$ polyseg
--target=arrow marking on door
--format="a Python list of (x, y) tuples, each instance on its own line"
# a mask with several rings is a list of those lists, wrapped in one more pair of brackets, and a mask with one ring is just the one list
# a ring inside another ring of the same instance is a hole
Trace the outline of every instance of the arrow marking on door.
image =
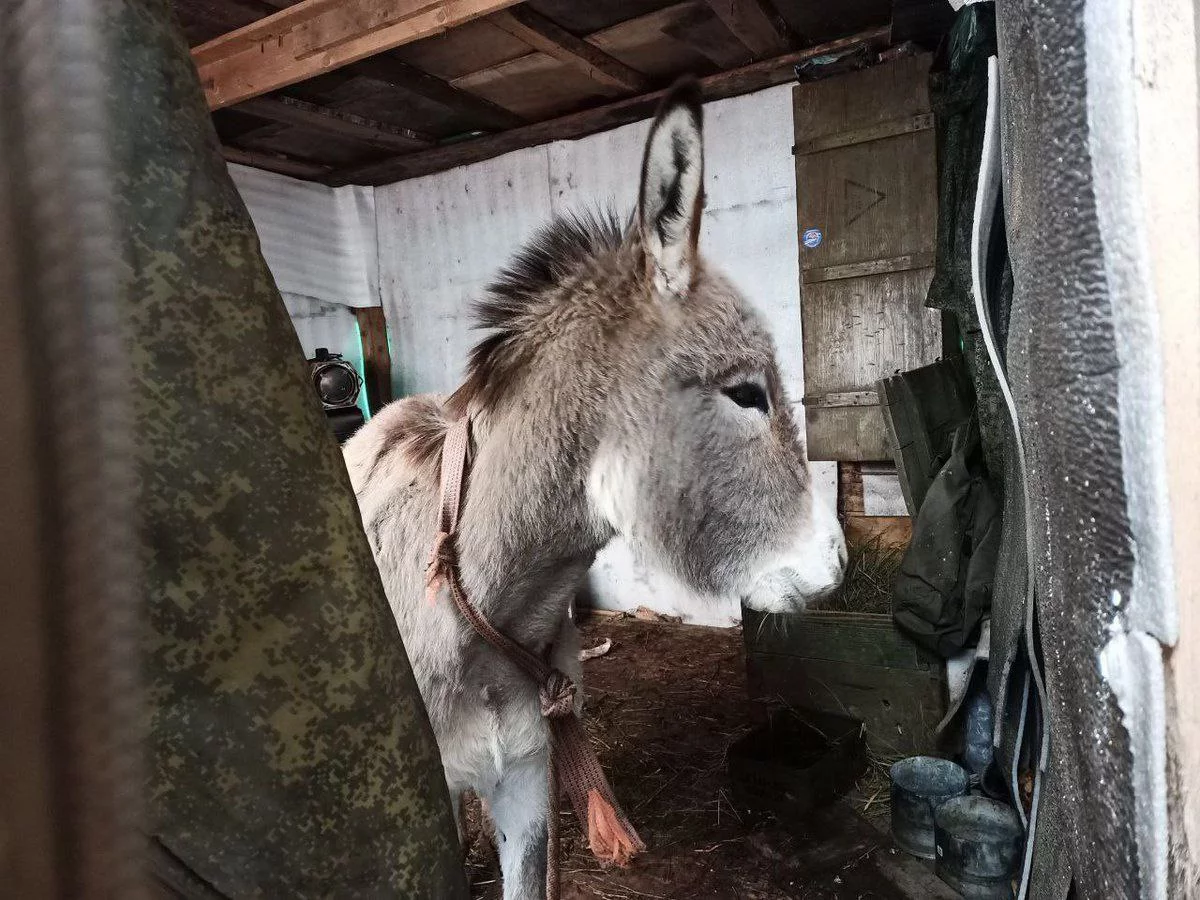
[(847, 220), (846, 224), (851, 225), (876, 206), (885, 200), (887, 195), (872, 188), (849, 179), (844, 179), (844, 201), (848, 214), (854, 210)]

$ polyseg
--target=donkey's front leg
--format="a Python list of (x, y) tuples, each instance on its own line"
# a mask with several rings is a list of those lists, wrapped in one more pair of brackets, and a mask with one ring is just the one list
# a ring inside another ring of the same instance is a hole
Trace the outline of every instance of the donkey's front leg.
[(543, 751), (535, 755), (507, 762), (499, 782), (487, 798), (495, 827), (503, 879), (503, 900), (541, 900), (545, 896), (547, 824), (547, 753)]

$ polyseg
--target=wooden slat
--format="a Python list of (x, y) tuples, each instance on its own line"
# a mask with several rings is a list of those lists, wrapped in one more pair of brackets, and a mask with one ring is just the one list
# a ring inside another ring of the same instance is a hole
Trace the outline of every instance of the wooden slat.
[(848, 146), (835, 151), (796, 157), (797, 185), (806, 187), (797, 199), (800, 229), (821, 228), (825, 237), (817, 248), (801, 248), (801, 267), (807, 281), (809, 271), (817, 269), (838, 271), (834, 268), (921, 255), (930, 260), (936, 248), (936, 148), (932, 132), (924, 131)]
[(813, 140), (860, 130), (929, 113), (928, 74), (931, 59), (927, 54), (900, 59), (822, 82), (826, 90), (812, 90), (803, 86), (798, 92), (804, 100), (794, 108), (795, 141), (797, 145)]
[(516, 7), (491, 16), (489, 21), (538, 50), (585, 73), (591, 79), (601, 84), (624, 91), (645, 91), (649, 81), (641, 74), (585, 40), (579, 38), (528, 8)]
[(768, 7), (765, 0), (708, 0), (708, 4), (729, 30), (757, 57), (766, 57), (786, 52), (794, 46), (794, 39), (782, 19), (775, 10)]
[(329, 166), (293, 159), (287, 157), (269, 153), (248, 150), (222, 145), (222, 155), (227, 162), (249, 166), (303, 179), (316, 179), (326, 175), (329, 171)]
[(373, 120), (354, 114), (288, 97), (257, 97), (238, 105), (238, 110), (273, 122), (323, 131), (348, 139), (389, 149), (409, 151), (436, 144), (436, 137), (418, 131)]
[(365, 387), (369, 410), (373, 414), (393, 399), (391, 375), (391, 359), (387, 336), (386, 322), (383, 307), (360, 307), (355, 310), (361, 337)]
[(452, 85), (446, 81), (390, 56), (382, 55), (362, 60), (345, 72), (349, 75), (371, 79), (417, 95), (454, 111), (466, 118), (476, 121), (482, 129), (497, 130), (517, 127), (526, 123), (524, 118), (505, 108)]
[[(799, 626), (794, 628), (756, 628), (748, 640), (752, 653), (777, 653), (817, 660), (851, 663), (924, 673), (938, 677), (941, 669), (941, 660), (898, 631), (887, 614), (845, 613), (821, 610), (808, 610), (787, 616), (786, 622)], [(748, 629), (766, 617), (774, 618), (779, 614), (766, 614), (747, 611), (744, 624)]]
[[(651, 77), (662, 79), (664, 84), (681, 72), (690, 71), (699, 76), (714, 73), (703, 67), (709, 58), (700, 45), (722, 40), (727, 47), (716, 54), (724, 61), (717, 63), (719, 71), (746, 65), (753, 61), (752, 56), (715, 16), (703, 0), (684, 0), (586, 36), (588, 41)], [(698, 31), (702, 37), (699, 44), (694, 41)]]
[(908, 516), (892, 516), (848, 515), (843, 522), (847, 544), (853, 546), (878, 541), (881, 547), (888, 548), (906, 549), (912, 540), (912, 519)]
[[(692, 48), (723, 70), (746, 65), (754, 60), (755, 55), (731, 34), (728, 28), (712, 12), (708, 7), (697, 5), (695, 8), (679, 13), (678, 18), (661, 26), (661, 33)], [(663, 46), (660, 40), (655, 42), (658, 47)]]
[[(650, 117), (666, 94), (661, 90), (618, 101), (600, 107), (449, 146), (435, 148), (380, 162), (347, 168), (334, 173), (326, 182), (335, 185), (352, 183), (379, 184), (420, 176), (495, 157), (508, 152), (557, 140), (574, 139)], [(882, 27), (701, 79), (699, 83), (705, 100), (721, 99), (762, 89), (794, 79), (794, 66), (809, 59), (860, 45), (879, 44), (887, 39), (889, 28)]]
[(919, 253), (903, 255), (886, 259), (868, 260), (861, 262), (807, 269), (803, 273), (803, 283), (807, 284), (906, 271), (913, 269), (933, 267), (935, 260), (935, 255), (931, 250)]
[(805, 155), (877, 140), (894, 136), (932, 129), (934, 122), (933, 113), (922, 113), (912, 116), (895, 119), (862, 128), (824, 136), (797, 144), (794, 151), (796, 155)]
[(838, 462), (838, 474), (837, 511), (840, 517), (865, 515), (863, 479), (862, 468), (860, 464), (853, 462)]
[(802, 401), (805, 406), (824, 408), (875, 406), (879, 404), (879, 394), (875, 391), (853, 391), (849, 392), (833, 392), (820, 395), (806, 395)]
[[(874, 276), (803, 285), (802, 326), (805, 336), (805, 385), (812, 396), (860, 391), (897, 371), (933, 362), (940, 352), (939, 313), (924, 306), (924, 300), (933, 270), (917, 269)], [(890, 461), (893, 457), (886, 426), (878, 406), (822, 407), (805, 405), (810, 460)]]
[(303, 0), (295, 5), (195, 48), (192, 52), (210, 108), (217, 109), (302, 81), (407, 43), (440, 34), (460, 24), (498, 12), (514, 4), (517, 0), (336, 0)]
[(854, 661), (838, 661), (810, 658), (793, 653), (758, 652), (751, 637), (775, 631), (799, 635), (807, 626), (809, 615), (770, 615), (763, 624), (757, 615), (744, 614), (744, 633), (748, 636), (746, 655), (748, 681), (752, 696), (782, 699), (799, 708), (852, 716), (866, 724), (868, 745), (881, 755), (906, 755), (932, 752), (940, 741), (936, 729), (946, 707), (946, 689), (942, 673), (865, 664)]
[(487, 98), (526, 117), (529, 121), (540, 122), (579, 109), (605, 102), (619, 95), (627, 95), (628, 91), (598, 82), (580, 69), (539, 51), (535, 51), (493, 67), (486, 68), (454, 80), (455, 86)]

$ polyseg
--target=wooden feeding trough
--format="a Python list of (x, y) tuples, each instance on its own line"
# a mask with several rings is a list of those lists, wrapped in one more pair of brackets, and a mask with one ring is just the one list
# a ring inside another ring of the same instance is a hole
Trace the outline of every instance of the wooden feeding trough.
[(867, 744), (875, 756), (888, 757), (930, 752), (938, 746), (936, 727), (947, 709), (947, 685), (942, 661), (898, 632), (887, 614), (815, 610), (796, 613), (763, 613), (743, 608), (743, 620), (749, 687), (754, 697), (779, 699), (797, 708), (852, 717), (865, 723)]

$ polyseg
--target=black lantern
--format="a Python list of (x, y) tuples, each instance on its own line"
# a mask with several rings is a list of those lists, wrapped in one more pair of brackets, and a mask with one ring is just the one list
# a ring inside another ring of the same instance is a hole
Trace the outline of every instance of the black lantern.
[(339, 443), (344, 443), (365, 421), (357, 402), (363, 383), (355, 368), (339, 354), (329, 352), (327, 348), (318, 348), (314, 357), (308, 361), (310, 369), (310, 380), (321, 402)]

